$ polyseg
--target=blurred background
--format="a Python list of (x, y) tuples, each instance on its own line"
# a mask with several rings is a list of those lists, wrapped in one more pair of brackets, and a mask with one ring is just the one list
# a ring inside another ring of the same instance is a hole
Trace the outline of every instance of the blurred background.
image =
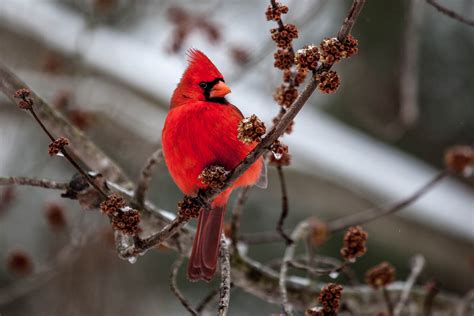
[[(268, 31), (276, 25), (265, 20), (266, 1), (53, 0), (0, 0), (0, 60), (85, 133), (124, 168), (130, 177), (136, 178), (145, 160), (160, 144), (161, 132), (171, 94), (186, 66), (185, 51), (192, 47), (203, 50), (222, 72), (233, 92), (228, 99), (246, 115), (256, 114), (269, 125), (280, 109), (271, 96), (281, 81), (281, 72), (273, 67), (274, 46)], [(308, 216), (329, 220), (367, 209), (375, 205), (387, 205), (406, 197), (437, 174), (443, 166), (443, 150), (454, 144), (474, 144), (474, 29), (441, 14), (423, 1), (368, 1), (352, 33), (359, 41), (359, 55), (334, 66), (343, 80), (338, 92), (332, 95), (314, 94), (296, 120), (293, 133), (283, 138), (293, 156), (293, 163), (286, 171), (289, 192), (290, 214), (285, 226), (289, 228)], [(186, 312), (169, 290), (168, 273), (177, 253), (164, 249), (150, 251), (133, 265), (118, 258), (115, 252), (107, 219), (94, 211), (83, 211), (75, 202), (60, 198), (58, 192), (26, 187), (1, 188), (0, 219), (0, 315), (104, 315), (182, 315)], [(434, 279), (439, 281), (443, 290), (461, 295), (474, 286), (474, 203), (473, 180), (450, 177), (409, 208), (363, 226), (369, 232), (368, 253), (352, 266), (362, 283), (366, 269), (385, 259), (397, 267), (397, 278), (404, 279), (409, 271), (409, 259), (418, 252), (426, 256), (427, 264), (420, 278), (421, 284)], [(60, 157), (49, 158), (46, 148), (49, 143), (30, 116), (14, 106), (2, 95), (0, 99), (0, 176), (38, 176), (67, 182), (75, 171)], [(300, 0), (283, 2), (291, 9), (284, 21), (298, 25), (300, 37), (293, 44), (296, 49), (336, 34), (352, 1)], [(242, 232), (274, 231), (280, 210), (280, 190), (275, 170), (269, 168), (269, 189), (253, 189), (243, 215)], [(174, 212), (181, 195), (162, 164), (155, 174), (149, 198), (161, 208)], [(267, 315), (280, 312), (280, 306), (267, 304), (237, 288), (232, 291), (230, 315)], [(248, 255), (264, 263), (283, 256), (283, 242), (251, 247)], [(194, 304), (218, 283), (188, 283), (182, 270), (178, 285)], [(33, 262), (20, 273), (9, 271), (7, 261), (12, 252), (24, 254)], [(474, 17), (474, 0), (439, 1), (467, 17)], [(339, 234), (318, 250), (319, 254), (338, 257), (341, 239)], [(51, 226), (51, 207), (63, 209), (67, 217), (64, 225)]]

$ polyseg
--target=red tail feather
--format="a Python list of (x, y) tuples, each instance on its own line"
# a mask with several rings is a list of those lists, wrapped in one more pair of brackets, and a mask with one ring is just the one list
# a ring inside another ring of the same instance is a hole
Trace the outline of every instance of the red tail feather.
[(222, 230), (225, 211), (225, 206), (213, 206), (212, 210), (202, 210), (199, 216), (197, 231), (194, 241), (191, 255), (188, 266), (188, 278), (193, 281), (201, 279), (208, 281), (211, 280), (216, 270), (219, 251), (219, 243)]

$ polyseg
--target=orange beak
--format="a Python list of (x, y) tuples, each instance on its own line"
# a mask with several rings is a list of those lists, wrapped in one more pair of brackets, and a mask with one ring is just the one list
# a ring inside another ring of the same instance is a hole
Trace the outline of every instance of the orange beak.
[(230, 89), (223, 81), (219, 81), (218, 83), (214, 85), (214, 86), (210, 92), (210, 94), (209, 94), (211, 98), (219, 97), (223, 97), (232, 91)]

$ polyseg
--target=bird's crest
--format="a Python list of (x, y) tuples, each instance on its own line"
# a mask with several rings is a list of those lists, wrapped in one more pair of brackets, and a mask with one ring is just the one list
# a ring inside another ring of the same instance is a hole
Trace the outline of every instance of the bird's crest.
[[(202, 80), (207, 81), (207, 80), (211, 81), (217, 78), (223, 78), (222, 74), (221, 74), (217, 68), (204, 53), (199, 50), (191, 48), (187, 52), (187, 58), (189, 66), (186, 72), (189, 74), (201, 76)], [(204, 75), (207, 78), (203, 78)]]

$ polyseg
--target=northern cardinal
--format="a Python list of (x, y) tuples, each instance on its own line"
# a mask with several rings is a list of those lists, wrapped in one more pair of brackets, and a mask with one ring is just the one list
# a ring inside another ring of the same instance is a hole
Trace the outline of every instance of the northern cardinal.
[[(222, 75), (211, 61), (200, 51), (192, 49), (189, 53), (189, 64), (172, 96), (170, 107), (164, 126), (162, 134), (162, 143), (165, 160), (170, 173), (176, 184), (184, 194), (191, 196), (196, 195), (199, 189), (207, 187), (198, 179), (199, 174), (207, 167), (214, 165), (220, 165), (230, 172), (252, 150), (255, 144), (246, 144), (238, 140), (237, 135), (238, 124), (243, 118), (242, 114), (238, 108), (228, 102), (225, 97), (231, 91), (225, 83)], [(265, 186), (265, 168), (263, 160), (259, 159), (235, 182), (215, 199), (208, 210), (201, 210), (198, 220), (198, 225), (188, 266), (187, 273), (190, 280), (211, 280), (216, 270), (220, 238), (223, 227), (223, 220), (228, 199), (231, 193), (236, 187), (255, 185)]]

